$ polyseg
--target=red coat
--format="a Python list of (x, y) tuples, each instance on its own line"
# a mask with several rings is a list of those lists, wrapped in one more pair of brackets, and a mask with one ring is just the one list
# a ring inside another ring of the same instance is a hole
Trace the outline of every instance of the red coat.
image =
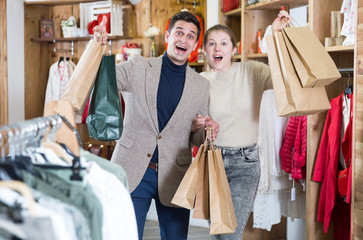
[(341, 121), (342, 111), (342, 95), (339, 96), (331, 101), (331, 108), (328, 112), (323, 132), (317, 157), (313, 176), (312, 180), (323, 183), (322, 184), (320, 195), (317, 220), (324, 223), (324, 232), (327, 233), (332, 215), (332, 213), (336, 200), (337, 190), (336, 192), (337, 170), (339, 160), (340, 140)]
[(282, 146), (279, 153), (281, 158), (281, 167), (285, 172), (290, 173), (292, 178), (297, 179), (305, 179), (306, 175), (306, 170), (305, 166), (306, 162), (307, 133), (307, 116), (301, 116), (299, 117), (290, 117), (286, 130)]

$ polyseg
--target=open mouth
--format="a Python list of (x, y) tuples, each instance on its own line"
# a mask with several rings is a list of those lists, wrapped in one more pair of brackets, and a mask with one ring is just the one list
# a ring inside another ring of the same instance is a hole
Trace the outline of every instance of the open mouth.
[(176, 46), (176, 48), (179, 52), (183, 52), (183, 53), (187, 51), (187, 48), (183, 46)]
[(214, 60), (216, 61), (220, 61), (224, 58), (221, 56), (214, 56)]

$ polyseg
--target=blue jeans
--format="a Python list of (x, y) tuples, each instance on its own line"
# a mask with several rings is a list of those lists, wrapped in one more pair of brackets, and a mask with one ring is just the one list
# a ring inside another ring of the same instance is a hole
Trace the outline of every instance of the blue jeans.
[(159, 224), (160, 231), (160, 235), (162, 240), (187, 240), (189, 222), (190, 210), (182, 208), (167, 207), (161, 204), (160, 200), (158, 196), (158, 180), (157, 173), (155, 170), (148, 168), (145, 173), (142, 180), (138, 186), (131, 194), (132, 201), (134, 206), (138, 230), (139, 240), (142, 240), (147, 213), (149, 210), (152, 199), (156, 200), (155, 201)]
[(252, 209), (260, 178), (260, 164), (257, 143), (249, 146), (241, 148), (233, 148), (219, 147), (221, 150), (225, 168), (227, 177), (230, 187), (232, 200), (236, 216), (238, 226), (234, 234), (216, 235), (211, 236), (213, 240), (241, 240), (243, 232)]

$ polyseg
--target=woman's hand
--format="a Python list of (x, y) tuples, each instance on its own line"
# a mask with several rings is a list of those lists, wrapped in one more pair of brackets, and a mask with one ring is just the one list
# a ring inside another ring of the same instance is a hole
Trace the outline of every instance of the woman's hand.
[(213, 142), (216, 139), (219, 132), (219, 124), (213, 120), (212, 119), (211, 117), (207, 116), (206, 115), (205, 125), (205, 129), (207, 132), (208, 128), (211, 128), (212, 129), (211, 132), (210, 140)]
[(106, 27), (107, 20), (106, 16), (103, 16), (102, 23), (101, 21), (100, 25), (95, 26), (93, 30), (94, 30), (94, 39), (101, 45), (105, 45), (107, 42), (108, 34), (107, 36)]
[(278, 31), (282, 31), (282, 29), (286, 27), (291, 21), (292, 20), (288, 13), (284, 10), (281, 10), (278, 15), (277, 17), (272, 24), (272, 31), (273, 33)]
[(211, 139), (209, 140), (213, 141), (215, 140), (219, 131), (219, 125), (217, 122), (213, 121), (211, 117), (209, 116), (202, 116), (201, 114), (197, 114), (193, 119), (191, 131), (194, 132), (198, 131), (200, 128), (204, 127), (207, 132), (208, 128), (212, 128), (211, 135)]

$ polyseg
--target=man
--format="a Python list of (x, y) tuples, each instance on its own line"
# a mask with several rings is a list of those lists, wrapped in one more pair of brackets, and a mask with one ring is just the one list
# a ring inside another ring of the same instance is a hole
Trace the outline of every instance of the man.
[[(203, 127), (213, 127), (214, 131), (213, 140), (219, 130), (219, 125), (207, 116), (209, 95), (208, 82), (187, 65), (187, 59), (189, 55), (197, 45), (200, 32), (199, 20), (190, 12), (180, 12), (173, 17), (165, 34), (165, 41), (169, 44), (166, 53), (161, 57), (147, 59), (136, 55), (128, 61), (118, 65), (116, 70), (118, 89), (122, 92), (125, 103), (124, 129), (121, 137), (114, 151), (111, 161), (121, 164), (127, 173), (130, 191), (134, 205), (140, 240), (142, 239), (145, 221), (152, 199), (155, 200), (159, 222), (161, 239), (175, 240), (180, 239), (187, 239), (190, 210), (176, 207), (171, 201), (192, 159), (190, 146), (193, 144), (198, 146), (204, 141), (205, 135)], [(95, 29), (97, 41), (105, 43), (106, 38), (100, 28)]]

